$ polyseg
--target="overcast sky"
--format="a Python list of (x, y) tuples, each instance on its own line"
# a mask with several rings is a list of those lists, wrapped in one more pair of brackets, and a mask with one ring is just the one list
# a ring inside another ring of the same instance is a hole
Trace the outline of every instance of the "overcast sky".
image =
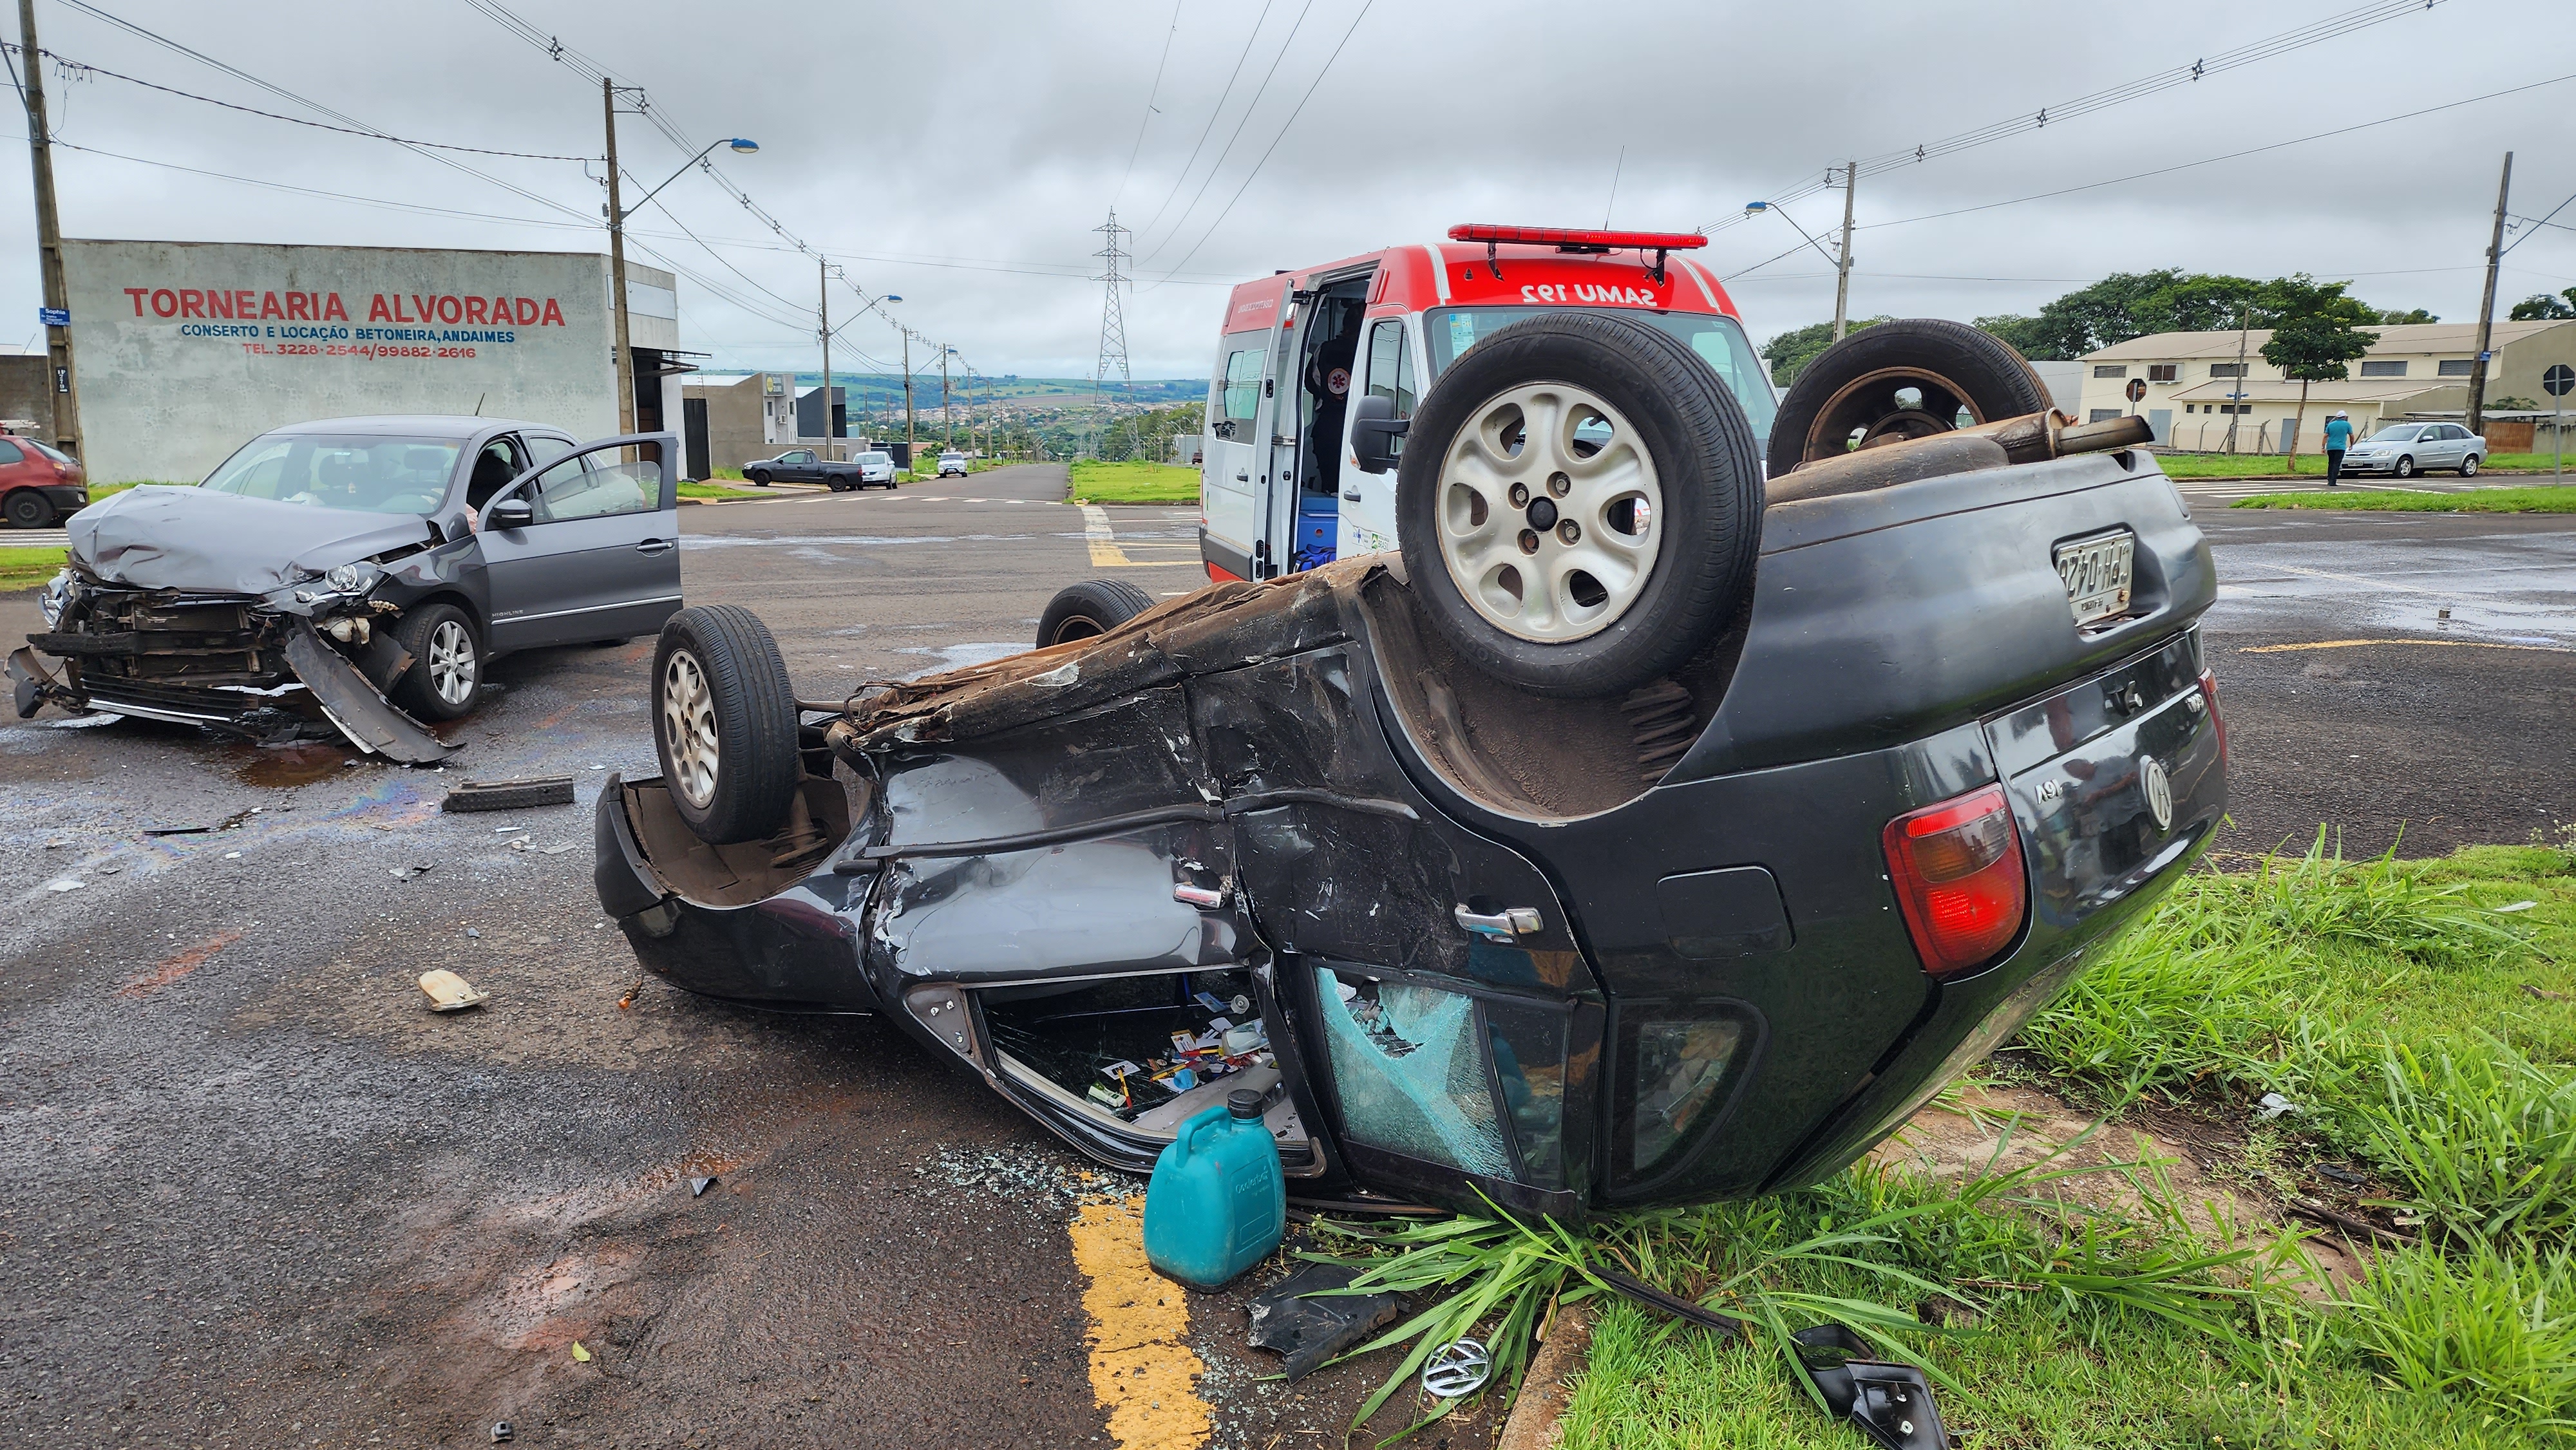
[[(724, 158), (724, 171), (786, 225), (988, 373), (1089, 375), (1103, 311), (1094, 229), (1114, 203), (1143, 261), (1124, 309), (1136, 377), (1205, 376), (1225, 283), (1437, 235), (1466, 219), (1685, 230), (1728, 219), (1852, 154), (1875, 155), (2002, 121), (2354, 9), (2359, 0), (2091, 5), (2044, 3), (1640, 6), (1332, 0), (1180, 0), (1130, 4), (934, 4), (771, 7), (511, 0), (515, 11), (639, 86), (688, 134), (755, 138), (759, 155)], [(2220, 75), (1861, 183), (1853, 311), (1957, 318), (2024, 310), (2107, 272), (2158, 267), (2351, 279), (2367, 301), (2473, 321), (2501, 154), (2517, 151), (2512, 211), (2536, 218), (2576, 191), (2576, 9), (2562, 0), (2447, 1)], [(460, 157), (570, 214), (385, 143), (266, 119), (47, 66), (57, 139), (127, 158), (57, 151), (63, 228), (70, 236), (603, 251), (598, 186), (576, 162)], [(596, 156), (602, 143), (598, 91), (460, 0), (238, 5), (98, 0), (111, 13), (392, 135), (502, 150)], [(815, 269), (705, 177), (687, 175), (635, 221), (639, 244), (679, 267), (683, 342), (725, 366), (814, 367)], [(321, 117), (56, 0), (37, 0), (42, 45), (65, 58), (229, 102)], [(1831, 271), (1808, 252), (1749, 271), (1729, 285), (1755, 338), (1831, 316)], [(0, 315), (0, 345), (34, 341), (39, 290), (30, 191), (16, 160), (0, 183)], [(2576, 284), (2576, 230), (2540, 229), (2508, 257), (2498, 303)], [(1722, 275), (1752, 269), (1798, 241), (1786, 221), (1767, 216), (1715, 231), (1706, 255)], [(2432, 107), (2430, 114), (2139, 180), (1932, 220), (1908, 220), (2203, 160)], [(651, 185), (687, 158), (643, 121), (621, 124), (625, 168)], [(890, 329), (862, 319), (833, 350), (836, 368), (894, 356)], [(1839, 196), (1812, 196), (1788, 209), (1811, 232), (1839, 222)], [(174, 166), (366, 199), (345, 201), (195, 174)]]

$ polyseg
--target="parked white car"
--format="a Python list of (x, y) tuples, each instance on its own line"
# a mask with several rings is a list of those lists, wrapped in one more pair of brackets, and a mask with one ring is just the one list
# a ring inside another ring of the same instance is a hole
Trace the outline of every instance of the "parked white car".
[(966, 477), (970, 471), (968, 458), (962, 452), (943, 452), (938, 459), (937, 473), (939, 477), (955, 476)]
[(861, 453), (856, 460), (860, 467), (860, 475), (863, 485), (881, 485), (889, 489), (897, 488), (896, 471), (891, 455), (885, 452), (872, 450)]
[(2475, 476), (2488, 451), (2487, 442), (2461, 425), (2445, 423), (2402, 423), (2385, 426), (2347, 451), (2341, 470), (2346, 474), (2385, 473), (2400, 479), (2436, 469), (2455, 469), (2462, 477)]

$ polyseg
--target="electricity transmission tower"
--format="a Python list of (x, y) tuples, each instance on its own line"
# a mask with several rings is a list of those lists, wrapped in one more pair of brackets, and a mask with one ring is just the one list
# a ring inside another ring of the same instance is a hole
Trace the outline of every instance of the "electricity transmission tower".
[(1121, 245), (1121, 237), (1133, 233), (1116, 222), (1113, 206), (1103, 227), (1092, 229), (1106, 237), (1106, 247), (1095, 255), (1105, 260), (1105, 272), (1091, 280), (1105, 282), (1104, 306), (1099, 349), (1094, 379), (1094, 436), (1097, 440), (1101, 388), (1114, 367), (1122, 385), (1132, 381), (1124, 332), (1121, 291), (1128, 281), (1121, 266), (1133, 258)]

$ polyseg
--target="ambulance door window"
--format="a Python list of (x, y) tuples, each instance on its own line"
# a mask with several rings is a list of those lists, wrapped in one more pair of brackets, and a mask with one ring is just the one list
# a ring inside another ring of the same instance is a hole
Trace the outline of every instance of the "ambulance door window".
[(1366, 391), (1368, 395), (1388, 398), (1393, 402), (1396, 418), (1409, 418), (1414, 408), (1416, 387), (1404, 322), (1398, 318), (1375, 322), (1371, 333)]
[(1222, 389), (1222, 415), (1214, 430), (1215, 437), (1222, 439), (1249, 442), (1255, 436), (1252, 432), (1261, 396), (1266, 334), (1249, 334), (1239, 340), (1242, 345), (1231, 347), (1226, 356)]

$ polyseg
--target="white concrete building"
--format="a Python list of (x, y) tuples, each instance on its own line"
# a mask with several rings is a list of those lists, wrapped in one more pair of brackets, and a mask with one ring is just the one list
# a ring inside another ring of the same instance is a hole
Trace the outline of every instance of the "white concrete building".
[[(336, 416), (405, 413), (485, 414), (552, 423), (584, 438), (612, 435), (618, 424), (608, 257), (592, 254), (67, 239), (64, 245), (86, 465), (93, 482), (196, 481), (252, 437), (282, 424)], [(679, 373), (688, 369), (678, 333), (675, 279), (667, 272), (629, 264), (628, 295), (639, 431), (676, 430), (681, 415)]]
[[(2304, 432), (2292, 439), (2302, 386), (2260, 358), (2270, 330), (2160, 333), (2137, 338), (2086, 355), (2079, 421), (2096, 421), (2133, 412), (2146, 416), (2160, 445), (2182, 451), (2216, 451), (2226, 447), (2229, 423), (2236, 424), (2235, 451), (2246, 452), (2321, 451), (2323, 421), (2340, 407), (2361, 435), (2415, 413), (2463, 412), (2478, 338), (2474, 322), (2376, 326), (2377, 341), (2365, 357), (2349, 365), (2349, 379), (2308, 385)], [(2576, 366), (2576, 321), (2498, 322), (2493, 325), (2487, 397), (2545, 400), (2540, 376), (2552, 362)], [(2145, 396), (2134, 404), (2126, 395), (2132, 382), (2143, 382)], [(2245, 372), (2240, 385), (2237, 370), (2241, 348)]]

